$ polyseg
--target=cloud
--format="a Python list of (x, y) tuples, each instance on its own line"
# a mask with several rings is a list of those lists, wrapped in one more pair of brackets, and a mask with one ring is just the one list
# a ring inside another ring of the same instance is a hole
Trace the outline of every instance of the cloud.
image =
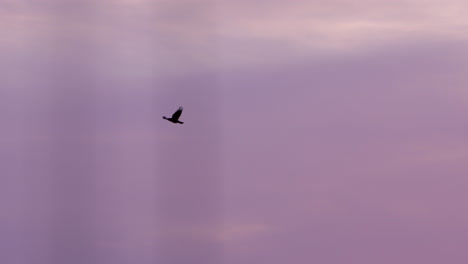
[(429, 35), (438, 35), (456, 39), (462, 37), (466, 40), (463, 26), (468, 23), (468, 19), (463, 15), (468, 8), (468, 4), (458, 1), (431, 1), (427, 2), (413, 1), (361, 1), (352, 3), (348, 1), (331, 1), (327, 2), (317, 1), (296, 1), (292, 3), (260, 4), (252, 9), (255, 11), (246, 11), (253, 5), (248, 5), (243, 2), (236, 4), (227, 4), (223, 9), (226, 13), (222, 22), (224, 30), (221, 34), (229, 38), (245, 39), (246, 43), (250, 40), (261, 39), (267, 40), (272, 43), (285, 42), (291, 47), (290, 52), (295, 51), (299, 54), (315, 54), (325, 52), (331, 53), (338, 52), (351, 52), (385, 45), (389, 43)]
[(114, 1), (102, 0), (71, 5), (58, 1), (47, 1), (39, 5), (33, 1), (10, 2), (1, 9), (5, 15), (0, 26), (13, 29), (4, 31), (1, 46), (10, 53), (16, 49), (18, 53), (33, 49), (46, 49), (49, 42), (57, 37), (70, 39), (70, 43), (79, 47), (85, 44), (92, 48), (97, 57), (97, 63), (103, 74), (112, 76), (127, 75), (138, 77), (156, 75), (166, 75), (176, 77), (192, 72), (231, 70), (246, 67), (261, 67), (269, 65), (279, 65), (306, 57), (311, 58), (337, 56), (366, 53), (377, 50), (385, 50), (389, 46), (409, 42), (423, 42), (430, 37), (463, 42), (467, 41), (465, 30), (468, 20), (465, 15), (468, 10), (468, 4), (457, 0), (442, 1), (438, 0), (428, 1), (407, 0), (389, 1), (296, 1), (292, 2), (270, 1), (214, 1), (208, 0), (184, 1), (132, 1), (128, 0)]

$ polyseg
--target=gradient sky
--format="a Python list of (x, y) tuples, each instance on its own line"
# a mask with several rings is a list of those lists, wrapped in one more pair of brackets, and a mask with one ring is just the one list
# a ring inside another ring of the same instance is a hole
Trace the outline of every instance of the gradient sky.
[[(468, 87), (468, 2), (459, 0), (297, 0), (293, 1), (239, 0), (0, 0), (0, 128), (0, 263), (5, 264), (255, 264), (259, 263), (382, 264), (468, 264)], [(185, 125), (173, 125), (160, 117), (171, 114), (180, 104), (186, 109), (181, 118)]]

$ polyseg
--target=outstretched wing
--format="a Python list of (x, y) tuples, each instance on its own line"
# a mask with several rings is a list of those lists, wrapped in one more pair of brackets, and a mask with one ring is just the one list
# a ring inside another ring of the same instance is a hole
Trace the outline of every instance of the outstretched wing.
[(182, 107), (179, 107), (177, 111), (172, 115), (172, 119), (177, 120), (179, 119), (182, 113), (183, 109)]

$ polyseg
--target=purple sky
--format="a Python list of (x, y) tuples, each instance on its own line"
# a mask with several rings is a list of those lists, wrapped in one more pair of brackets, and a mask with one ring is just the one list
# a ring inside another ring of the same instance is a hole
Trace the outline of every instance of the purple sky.
[[(259, 263), (382, 264), (468, 264), (468, 90), (468, 2), (459, 0), (292, 0), (98, 0), (74, 1), (52, 0), (0, 0), (0, 118), (1, 124), (0, 151), (0, 264), (255, 264)], [(160, 118), (173, 112), (182, 104), (184, 125), (174, 125)]]

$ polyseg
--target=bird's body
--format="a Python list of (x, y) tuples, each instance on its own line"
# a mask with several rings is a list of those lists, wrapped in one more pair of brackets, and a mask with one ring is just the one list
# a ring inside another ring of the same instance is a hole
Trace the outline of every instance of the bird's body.
[(173, 123), (183, 124), (184, 122), (179, 121), (179, 119), (182, 113), (183, 109), (182, 107), (179, 107), (177, 111), (172, 115), (173, 116), (169, 118), (165, 116), (163, 116), (163, 119), (167, 120)]

